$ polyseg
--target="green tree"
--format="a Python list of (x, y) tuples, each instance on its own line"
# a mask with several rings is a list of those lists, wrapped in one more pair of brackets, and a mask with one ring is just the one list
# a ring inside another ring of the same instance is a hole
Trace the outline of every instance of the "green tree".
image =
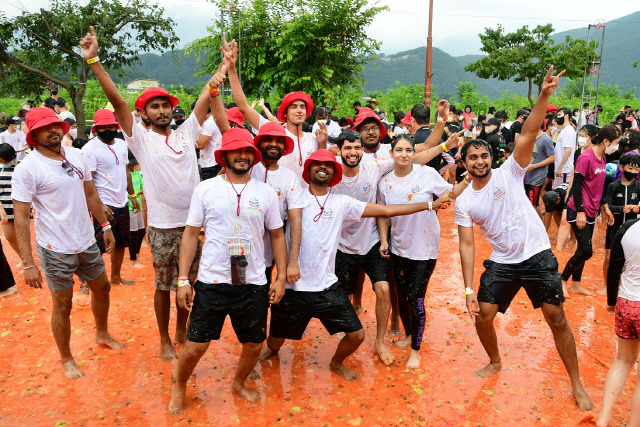
[(19, 97), (42, 93), (44, 81), (49, 81), (66, 89), (71, 99), (81, 135), (85, 124), (85, 115), (83, 103), (90, 69), (80, 54), (78, 43), (87, 31), (90, 25), (94, 25), (101, 41), (100, 55), (105, 66), (117, 72), (137, 62), (140, 54), (152, 50), (173, 49), (177, 40), (173, 27), (174, 22), (168, 18), (161, 7), (143, 0), (130, 0), (124, 3), (119, 0), (90, 0), (83, 2), (76, 0), (53, 0), (48, 10), (42, 9), (35, 13), (24, 12), (12, 20), (0, 15), (0, 67), (4, 77), (0, 83), (0, 88)]
[[(372, 60), (376, 51), (380, 48), (380, 43), (366, 35), (365, 29), (379, 12), (388, 7), (369, 6), (367, 0), (328, 1), (324, 0), (250, 0), (243, 3), (238, 13), (232, 13), (232, 22), (226, 29), (229, 35), (238, 35), (238, 24), (242, 30), (239, 45), (239, 61), (243, 88), (248, 96), (261, 96), (267, 98), (272, 92), (279, 96), (290, 91), (299, 90), (307, 92), (313, 99), (319, 102), (335, 100), (348, 92), (350, 87), (362, 84), (361, 73), (365, 64)], [(200, 68), (200, 75), (209, 74), (217, 68), (220, 62), (220, 22), (209, 28), (209, 36), (197, 40), (187, 46), (187, 53), (195, 53), (198, 58), (206, 58)], [(214, 0), (221, 7), (226, 8), (235, 2), (224, 0)]]
[(553, 27), (550, 23), (543, 26), (538, 26), (532, 30), (525, 26), (512, 33), (506, 33), (503, 27), (499, 25), (496, 29), (486, 28), (484, 34), (479, 34), (482, 44), (481, 50), (488, 55), (466, 66), (465, 71), (473, 72), (481, 78), (497, 78), (501, 80), (507, 80), (513, 78), (517, 82), (528, 82), (528, 98), (532, 108), (535, 102), (532, 93), (533, 85), (537, 86), (539, 92), (545, 72), (553, 64), (558, 71), (566, 68), (566, 77), (574, 78), (581, 77), (594, 55), (596, 43), (591, 41), (588, 45), (585, 41), (567, 36), (564, 42), (556, 44), (550, 37), (553, 32)]

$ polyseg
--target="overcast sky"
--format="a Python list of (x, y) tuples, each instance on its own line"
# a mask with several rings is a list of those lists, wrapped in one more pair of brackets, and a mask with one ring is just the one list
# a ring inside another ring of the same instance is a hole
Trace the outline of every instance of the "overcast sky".
[[(509, 32), (526, 25), (533, 27), (542, 24), (552, 23), (557, 32), (577, 28), (584, 28), (586, 33), (587, 25), (601, 20), (610, 21), (640, 10), (640, 3), (636, 0), (542, 0), (521, 2), (517, 0), (460, 0), (456, 1), (434, 0), (433, 35), (433, 45), (455, 56), (479, 53), (480, 43), (478, 36), (487, 27), (495, 28), (497, 24), (502, 24)], [(381, 52), (390, 54), (426, 45), (428, 25), (428, 0), (380, 0), (377, 4), (389, 6), (389, 11), (380, 13), (367, 30), (369, 36), (382, 41)], [(214, 5), (204, 0), (156, 0), (177, 23), (176, 32), (181, 40), (180, 46), (206, 34), (206, 26), (211, 25), (219, 11)], [(49, 5), (47, 0), (2, 0), (1, 10), (9, 17), (19, 14), (23, 7), (32, 12)], [(630, 30), (636, 31), (640, 23)]]

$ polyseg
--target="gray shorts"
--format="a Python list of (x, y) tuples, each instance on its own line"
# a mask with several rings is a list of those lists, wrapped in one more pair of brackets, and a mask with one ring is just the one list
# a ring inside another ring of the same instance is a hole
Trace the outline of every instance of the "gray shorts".
[(46, 278), (47, 284), (50, 290), (56, 292), (65, 291), (72, 288), (74, 284), (73, 274), (75, 273), (82, 282), (94, 280), (101, 276), (105, 271), (105, 266), (99, 247), (94, 243), (83, 252), (74, 254), (62, 254), (42, 247), (37, 244), (37, 250), (39, 255), (42, 268)]
[(130, 231), (136, 231), (140, 230), (145, 229), (144, 219), (142, 211), (135, 212), (131, 211), (129, 211), (130, 221)]
[[(152, 227), (148, 227), (148, 238), (153, 259), (153, 264), (156, 276), (155, 281), (155, 285), (158, 290), (165, 291), (177, 291), (178, 267), (179, 250), (184, 227), (165, 229), (160, 229)], [(197, 276), (202, 247), (202, 241), (198, 240), (196, 251), (188, 276), (191, 283), (195, 282)]]

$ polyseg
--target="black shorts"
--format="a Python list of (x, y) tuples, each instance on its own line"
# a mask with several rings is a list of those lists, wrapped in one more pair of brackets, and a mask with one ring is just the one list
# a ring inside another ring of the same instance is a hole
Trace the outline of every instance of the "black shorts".
[(559, 305), (564, 302), (561, 280), (561, 275), (558, 269), (558, 261), (551, 250), (547, 249), (520, 263), (514, 264), (502, 264), (489, 260), (484, 261), (485, 270), (481, 276), (478, 294), (478, 301), (498, 305), (500, 313), (505, 313), (511, 302), (522, 286), (532, 303), (534, 308), (539, 308), (544, 303)]
[(321, 292), (309, 292), (287, 289), (283, 298), (278, 305), (271, 305), (270, 336), (277, 338), (283, 338), (293, 340), (300, 340), (311, 318), (319, 319), (327, 331), (332, 335), (339, 332), (351, 333), (361, 330), (362, 326), (356, 313), (343, 288), (336, 283)]
[(188, 340), (197, 343), (206, 343), (212, 340), (218, 340), (227, 315), (231, 318), (231, 323), (239, 342), (262, 343), (266, 338), (266, 332), (269, 301), (268, 292), (270, 287), (248, 284), (239, 285), (221, 284), (207, 284), (196, 280), (194, 285), (195, 295), (189, 321)]
[(540, 195), (543, 185), (538, 185), (536, 186), (532, 185), (524, 184), (524, 188), (528, 198), (534, 207), (537, 207), (539, 203)]
[[(111, 226), (111, 230), (115, 238), (115, 246), (118, 248), (124, 248), (129, 246), (130, 234), (130, 218), (128, 205), (123, 206), (125, 207), (119, 208), (109, 206), (113, 213), (113, 219), (109, 220)], [(94, 216), (94, 232), (97, 244), (102, 254), (106, 252), (104, 244), (102, 227)]]
[(390, 263), (388, 258), (382, 258), (379, 251), (381, 242), (377, 242), (365, 255), (351, 254), (345, 253), (338, 250), (336, 254), (335, 265), (335, 273), (338, 279), (338, 283), (345, 289), (347, 295), (352, 295), (356, 293), (357, 281), (360, 269), (364, 269), (372, 284), (383, 281), (388, 283), (389, 279), (389, 267)]
[(615, 224), (611, 226), (607, 226), (605, 242), (605, 249), (611, 249), (613, 240), (615, 235), (620, 228), (622, 224), (617, 224), (613, 223)]
[[(567, 211), (567, 216), (566, 218), (568, 223), (576, 222), (577, 220), (577, 212), (568, 206), (566, 207)], [(594, 224), (595, 222), (596, 216), (592, 217), (585, 214), (587, 224)], [(596, 215), (597, 217), (597, 212)]]
[(202, 181), (216, 177), (222, 168), (220, 165), (216, 165), (212, 167), (209, 167), (201, 168), (200, 173), (201, 171), (201, 181)]

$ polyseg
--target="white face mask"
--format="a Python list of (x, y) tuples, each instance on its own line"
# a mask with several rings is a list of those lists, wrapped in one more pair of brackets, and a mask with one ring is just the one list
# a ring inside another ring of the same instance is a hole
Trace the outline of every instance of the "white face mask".
[(77, 137), (77, 128), (71, 128), (68, 132), (72, 139), (78, 138)]
[(610, 145), (604, 149), (606, 154), (611, 154), (617, 151), (618, 149), (618, 145)]
[(578, 145), (579, 147), (583, 147), (587, 145), (587, 138), (581, 136), (577, 138)]

